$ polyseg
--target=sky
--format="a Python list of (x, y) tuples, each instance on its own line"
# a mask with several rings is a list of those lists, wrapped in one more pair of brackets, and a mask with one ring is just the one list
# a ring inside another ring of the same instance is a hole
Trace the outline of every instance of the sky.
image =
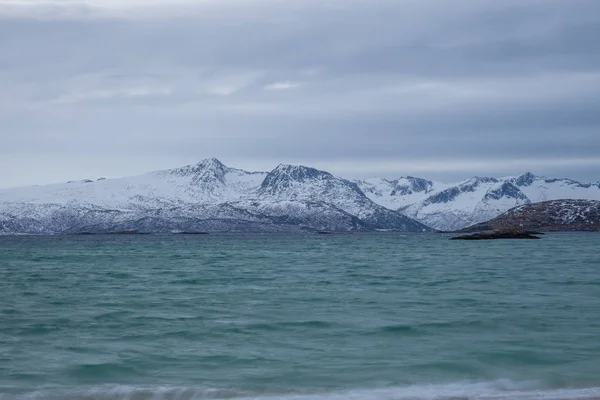
[(451, 182), (474, 176), (508, 176), (530, 171), (536, 174), (597, 182), (600, 177), (600, 0), (52, 0), (0, 0), (0, 188), (74, 180), (126, 176), (191, 164), (215, 156), (228, 165), (249, 170), (269, 170), (281, 163), (310, 165), (344, 177), (397, 177), (409, 175)]

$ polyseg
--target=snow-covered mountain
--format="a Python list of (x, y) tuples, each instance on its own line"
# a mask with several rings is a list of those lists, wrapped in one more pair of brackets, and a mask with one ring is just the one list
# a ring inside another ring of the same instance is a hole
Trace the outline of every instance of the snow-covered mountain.
[(447, 184), (414, 177), (389, 180), (377, 178), (353, 181), (336, 177), (327, 172), (303, 166), (281, 165), (269, 172), (250, 172), (225, 166), (214, 157), (194, 165), (127, 178), (77, 181), (60, 184), (0, 190), (0, 234), (43, 234), (128, 231), (157, 232), (182, 231), (300, 231), (304, 230), (349, 231), (390, 230), (413, 231), (427, 231), (429, 227), (440, 230), (458, 230), (493, 218), (517, 206), (549, 200), (568, 199), (600, 200), (600, 184), (581, 183), (568, 179), (554, 179), (537, 176), (530, 173), (508, 178), (475, 177), (455, 184)]
[(410, 177), (392, 181), (377, 179), (357, 181), (358, 185), (370, 199), (379, 204), (398, 211), (431, 227), (441, 230), (458, 230), (493, 218), (514, 207), (548, 200), (577, 199), (600, 200), (600, 184), (581, 183), (570, 179), (559, 179), (536, 176), (529, 172), (519, 176), (503, 178), (475, 177), (456, 184), (446, 184)]
[(390, 180), (379, 178), (374, 178), (356, 181), (360, 189), (373, 201), (390, 209), (403, 209), (407, 206), (421, 201), (429, 195), (449, 187), (449, 185), (420, 178), (408, 176), (394, 180)]
[(245, 171), (227, 167), (216, 159), (209, 159), (191, 166), (120, 179), (85, 180), (61, 184), (0, 190), (0, 234), (60, 234), (88, 232), (93, 233), (127, 231), (153, 232), (188, 231), (299, 231), (304, 230), (353, 231), (386, 230), (429, 231), (427, 227), (403, 215), (375, 203), (365, 196), (355, 183), (335, 177), (329, 173), (302, 166), (281, 165), (269, 173)]

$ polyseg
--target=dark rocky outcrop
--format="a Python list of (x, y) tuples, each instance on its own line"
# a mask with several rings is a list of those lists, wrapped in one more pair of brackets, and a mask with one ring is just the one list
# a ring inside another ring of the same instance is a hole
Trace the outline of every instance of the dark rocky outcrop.
[(539, 232), (535, 232), (515, 230), (499, 230), (497, 231), (491, 231), (475, 233), (475, 234), (459, 236), (451, 238), (450, 240), (486, 240), (509, 239), (540, 239)]
[(210, 234), (209, 232), (195, 231), (185, 231), (181, 232), (173, 232), (173, 234), (178, 235), (206, 235)]
[[(388, 181), (393, 185), (393, 189), (390, 195), (393, 196), (403, 196), (421, 192), (427, 193), (431, 190), (434, 182), (420, 178), (416, 178), (411, 176), (408, 176), (402, 180)], [(401, 182), (406, 180), (407, 184)]]

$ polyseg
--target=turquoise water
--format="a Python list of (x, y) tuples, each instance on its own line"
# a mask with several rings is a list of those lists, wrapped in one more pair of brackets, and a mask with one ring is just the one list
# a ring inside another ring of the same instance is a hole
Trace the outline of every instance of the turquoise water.
[(371, 400), (459, 398), (569, 399), (600, 398), (600, 234), (552, 234), (539, 241), (453, 242), (444, 235), (367, 234), (286, 236), (258, 235), (37, 237), (0, 237), (0, 399), (116, 399), (147, 400), (178, 399)]

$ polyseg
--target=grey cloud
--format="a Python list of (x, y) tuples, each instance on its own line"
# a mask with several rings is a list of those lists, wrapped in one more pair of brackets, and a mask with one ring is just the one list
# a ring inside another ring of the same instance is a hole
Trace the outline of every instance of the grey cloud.
[[(32, 158), (53, 160), (61, 164), (55, 177), (52, 167), (28, 175), (31, 181), (0, 179), (0, 186), (71, 179), (63, 175), (67, 164), (75, 170), (82, 154), (98, 159), (129, 155), (139, 164), (151, 166), (153, 158), (185, 161), (215, 156), (267, 166), (273, 160), (310, 163), (343, 171), (345, 165), (397, 165), (385, 175), (410, 173), (410, 168), (429, 177), (442, 173), (429, 160), (447, 160), (448, 169), (441, 175), (454, 179), (483, 170), (479, 161), (490, 160), (488, 172), (499, 175), (512, 170), (511, 160), (520, 160), (517, 167), (540, 165), (540, 173), (557, 172), (550, 160), (583, 160), (560, 166), (574, 176), (596, 181), (600, 178), (594, 156), (600, 153), (600, 35), (600, 4), (594, 0), (523, 0), (391, 1), (266, 1), (179, 2), (170, 7), (104, 2), (104, 8), (80, 5), (24, 8), (10, 11), (0, 2), (0, 117), (2, 121), (0, 167), (13, 166), (16, 154), (26, 167)], [(122, 176), (138, 169), (122, 169)]]

